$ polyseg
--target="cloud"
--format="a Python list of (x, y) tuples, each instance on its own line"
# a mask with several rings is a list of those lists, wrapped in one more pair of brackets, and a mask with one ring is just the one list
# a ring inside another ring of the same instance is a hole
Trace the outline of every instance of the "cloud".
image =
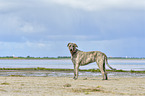
[(0, 42), (0, 46), (1, 44), (0, 48), (1, 52), (0, 56), (13, 56), (11, 55), (20, 56), (29, 56), (27, 55), (32, 56), (40, 56), (44, 57), (42, 56), (49, 56), (47, 55), (51, 56), (51, 55), (55, 56), (52, 54), (49, 55), (50, 51), (49, 53), (50, 49), (51, 51), (53, 50), (52, 45), (53, 47), (53, 42), (33, 42), (27, 41), (25, 42)]
[[(45, 7), (45, 8), (50, 6), (55, 5), (55, 7), (61, 6), (74, 8), (75, 9), (81, 9), (87, 11), (106, 10), (115, 8), (118, 9), (126, 9), (124, 10), (131, 9), (140, 9), (145, 10), (144, 7), (145, 9), (145, 1), (143, 0), (88, 0), (90, 1), (86, 0), (57, 0), (29, 0), (21, 1), (21, 2), (18, 0), (12, 0), (14, 1), (9, 0), (5, 1), (6, 0), (1, 0), (0, 3), (0, 9), (1, 11), (4, 10), (17, 9), (18, 7), (21, 8), (25, 8), (23, 7), (28, 8), (26, 7), (31, 8), (38, 8)], [(39, 6), (41, 7), (38, 7)]]
[(55, 3), (67, 6), (74, 8), (82, 9), (88, 11), (104, 10), (113, 9), (113, 8), (122, 9), (128, 9), (132, 8), (137, 9), (141, 9), (145, 10), (144, 8), (145, 8), (144, 4), (145, 4), (144, 0), (138, 0), (138, 2), (135, 1), (137, 0), (88, 0), (90, 1), (86, 0), (68, 0), (70, 1), (66, 0), (53, 0), (50, 2), (55, 2)]
[(0, 11), (5, 11), (15, 7), (17, 5), (13, 2), (12, 2), (1, 0), (0, 3)]
[(20, 28), (21, 31), (26, 32), (35, 32), (34, 27), (33, 26), (29, 24), (26, 24)]
[(43, 42), (32, 42), (28, 41), (23, 43), (25, 44), (25, 45), (31, 48), (41, 48), (41, 49), (49, 46), (50, 48), (50, 45)]
[(34, 24), (29, 22), (23, 22), (19, 27), (19, 29), (18, 30), (25, 33), (34, 33), (41, 32), (45, 31), (45, 28), (42, 26), (38, 24)]

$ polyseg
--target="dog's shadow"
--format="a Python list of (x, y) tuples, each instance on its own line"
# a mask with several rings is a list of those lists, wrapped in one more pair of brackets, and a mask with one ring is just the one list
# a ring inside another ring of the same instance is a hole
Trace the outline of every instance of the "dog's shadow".
[(105, 80), (98, 78), (84, 78), (81, 80), (91, 80), (104, 81), (119, 81), (119, 79), (115, 78), (111, 78), (107, 80)]

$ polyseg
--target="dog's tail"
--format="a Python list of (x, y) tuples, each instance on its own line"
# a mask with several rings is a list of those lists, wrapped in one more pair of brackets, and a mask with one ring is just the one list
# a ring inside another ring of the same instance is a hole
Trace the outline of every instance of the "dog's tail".
[(105, 57), (105, 61), (107, 65), (111, 70), (115, 71), (116, 69), (111, 67), (108, 63), (108, 60), (106, 55)]

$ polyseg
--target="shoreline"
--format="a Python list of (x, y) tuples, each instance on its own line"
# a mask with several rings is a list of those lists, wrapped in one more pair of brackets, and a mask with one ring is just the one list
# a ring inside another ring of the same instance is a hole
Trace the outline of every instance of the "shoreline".
[[(72, 72), (74, 71), (60, 71), (56, 70), (58, 71), (50, 70), (0, 70), (0, 77), (4, 76), (7, 77), (69, 77), (73, 78), (74, 73)], [(145, 77), (145, 73), (139, 73), (123, 72), (106, 72), (108, 73), (108, 77), (118, 78), (119, 77)], [(103, 77), (102, 76), (101, 72), (92, 72), (84, 71), (80, 71), (79, 73), (79, 77), (83, 77), (87, 78), (92, 77), (97, 77), (95, 78), (99, 77)]]
[[(15, 71), (13, 70), (20, 71), (73, 71), (73, 69), (66, 69), (52, 68), (46, 68), (42, 67), (38, 67), (36, 68), (0, 68), (0, 71), (5, 71), (3, 70), (8, 71)], [(116, 71), (112, 70), (106, 69), (107, 72), (124, 72), (137, 73), (145, 73), (145, 70), (138, 71), (132, 70), (114, 70)], [(79, 69), (80, 72), (100, 72), (100, 70), (98, 69)]]

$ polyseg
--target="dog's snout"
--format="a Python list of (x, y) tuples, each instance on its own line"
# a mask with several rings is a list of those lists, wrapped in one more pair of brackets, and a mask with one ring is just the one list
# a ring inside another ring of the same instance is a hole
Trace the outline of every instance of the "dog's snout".
[(69, 50), (72, 51), (72, 49)]

